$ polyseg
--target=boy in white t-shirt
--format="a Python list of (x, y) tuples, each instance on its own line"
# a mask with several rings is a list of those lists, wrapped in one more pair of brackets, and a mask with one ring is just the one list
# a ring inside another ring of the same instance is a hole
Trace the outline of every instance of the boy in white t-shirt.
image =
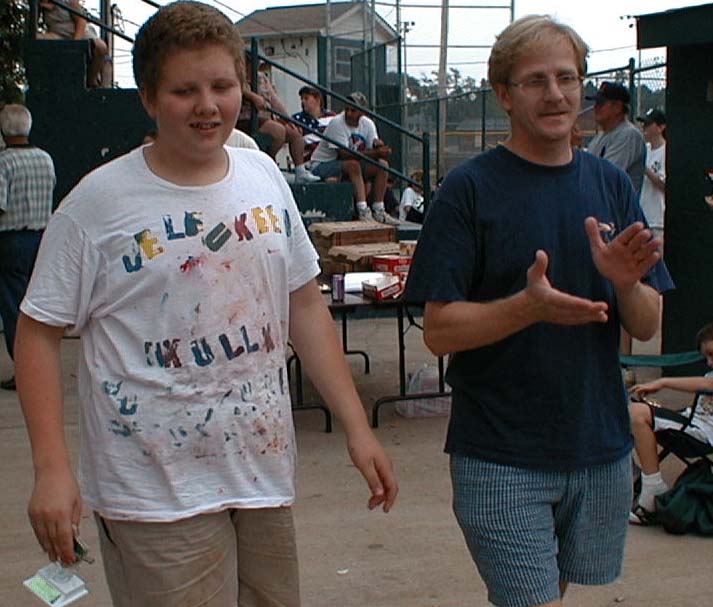
[[(403, 190), (399, 206), (399, 220), (406, 220), (420, 224), (422, 224), (424, 219), (424, 208), (423, 187), (410, 184)], [(411, 178), (422, 185), (423, 177), (423, 170), (418, 170), (411, 173)]]
[(636, 119), (641, 123), (646, 146), (645, 174), (640, 197), (640, 204), (648, 223), (654, 234), (663, 241), (664, 231), (665, 198), (666, 178), (666, 142), (665, 138), (666, 118), (662, 110), (655, 108), (651, 108), (642, 116)]
[[(660, 472), (657, 444), (655, 432), (667, 429), (681, 429), (688, 421), (691, 410), (687, 409), (679, 413), (644, 402), (633, 402), (629, 408), (635, 447), (642, 473), (642, 488), (636, 505), (630, 514), (629, 521), (634, 524), (650, 524), (656, 522), (655, 509), (655, 498), (669, 489)], [(711, 370), (705, 376), (675, 377), (662, 377), (653, 381), (632, 386), (629, 391), (640, 398), (655, 393), (665, 388), (678, 391), (694, 393), (701, 392), (691, 423), (685, 426), (685, 432), (700, 441), (713, 444), (713, 397), (710, 393), (713, 389), (713, 324), (708, 324), (699, 330), (696, 336), (696, 345)]]
[[(196, 2), (178, 2), (164, 6), (141, 27), (134, 48), (134, 71), (143, 105), (159, 127), (156, 140), (91, 172), (66, 197), (48, 225), (22, 311), (17, 340), (17, 384), (32, 446), (35, 482), (28, 510), (37, 539), (52, 560), (73, 563), (72, 538), (77, 535), (83, 501), (95, 513), (108, 585), (116, 606), (298, 607), (298, 573), (291, 508), (294, 499), (295, 441), (285, 363), (288, 336), (316, 386), (344, 426), (352, 459), (370, 486), (369, 506), (390, 509), (398, 491), (388, 458), (371, 431), (334, 330), (333, 322), (314, 280), (320, 268), (289, 189), (274, 163), (261, 152), (224, 147), (239, 112), (244, 75), (242, 42), (232, 22), (215, 8)], [(64, 329), (81, 336), (79, 383), (81, 442), (78, 480), (74, 476), (64, 436), (60, 349)]]

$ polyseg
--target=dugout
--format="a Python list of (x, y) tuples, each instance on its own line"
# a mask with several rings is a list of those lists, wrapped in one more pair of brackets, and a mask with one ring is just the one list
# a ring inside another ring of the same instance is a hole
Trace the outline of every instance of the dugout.
[(713, 322), (713, 211), (704, 199), (713, 194), (713, 3), (697, 6), (637, 16), (637, 48), (667, 47), (666, 129), (667, 145), (667, 182), (665, 228), (665, 259), (677, 286), (676, 290), (665, 296), (662, 341), (662, 352), (676, 352), (694, 349), (693, 339), (696, 332), (702, 325)]

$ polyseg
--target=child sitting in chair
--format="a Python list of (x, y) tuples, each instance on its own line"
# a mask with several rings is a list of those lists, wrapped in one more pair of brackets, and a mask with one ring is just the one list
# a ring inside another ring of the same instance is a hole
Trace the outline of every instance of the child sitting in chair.
[[(666, 429), (681, 429), (690, 416), (690, 410), (685, 410), (679, 413), (644, 402), (633, 402), (629, 408), (636, 452), (642, 472), (642, 487), (637, 504), (630, 514), (630, 522), (634, 524), (649, 524), (655, 521), (655, 497), (666, 492), (669, 487), (662, 478), (660, 470), (655, 432)], [(651, 382), (635, 385), (630, 388), (630, 394), (641, 397), (657, 392), (663, 388), (692, 393), (713, 390), (713, 370), (702, 377), (663, 377)], [(713, 445), (713, 395), (701, 394), (691, 423), (685, 428), (685, 432), (698, 440)], [(713, 369), (713, 324), (709, 324), (700, 329), (696, 337), (697, 348), (705, 358), (708, 367)]]

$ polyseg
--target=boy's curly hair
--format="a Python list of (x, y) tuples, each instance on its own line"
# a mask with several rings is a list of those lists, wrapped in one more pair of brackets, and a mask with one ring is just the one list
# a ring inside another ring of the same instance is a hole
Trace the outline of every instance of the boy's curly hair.
[(699, 330), (696, 335), (696, 346), (699, 352), (704, 342), (713, 341), (713, 323), (706, 325)]
[(167, 57), (176, 50), (201, 48), (213, 44), (222, 45), (234, 57), (236, 72), (241, 85), (244, 81), (244, 46), (236, 26), (229, 18), (217, 9), (204, 3), (192, 1), (179, 1), (163, 6), (140, 27), (132, 50), (134, 78), (138, 87), (151, 97), (155, 94), (161, 75), (161, 70)]

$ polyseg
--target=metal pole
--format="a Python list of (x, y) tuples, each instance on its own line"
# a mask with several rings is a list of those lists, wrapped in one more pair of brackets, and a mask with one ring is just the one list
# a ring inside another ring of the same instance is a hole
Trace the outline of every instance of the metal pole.
[(638, 49), (638, 62), (637, 85), (637, 95), (636, 100), (637, 100), (635, 116), (639, 116), (642, 114), (641, 97), (641, 88), (642, 72), (641, 49)]
[(371, 0), (371, 20), (370, 43), (370, 54), (369, 85), (370, 83), (369, 96), (374, 110), (378, 106), (377, 102), (376, 81), (376, 62), (375, 47), (376, 13), (376, 7), (375, 0)]
[[(331, 89), (332, 71), (332, 55), (331, 32), (331, 5), (330, 0), (326, 0), (325, 7), (325, 37), (326, 71), (326, 78), (325, 85), (327, 89)], [(327, 106), (331, 106), (331, 100), (325, 99), (324, 101)]]
[[(258, 39), (254, 37), (251, 40), (251, 89), (254, 93), (258, 93)], [(250, 124), (251, 136), (255, 136), (259, 127), (259, 120), (257, 108), (251, 104), (251, 120)]]
[[(440, 47), (439, 63), (438, 86), (438, 97), (443, 98), (447, 96), (447, 65), (448, 43), (449, 15), (449, 0), (442, 0), (441, 13), (441, 24)], [(439, 150), (445, 151), (445, 147), (447, 116), (447, 103), (442, 112), (439, 112), (438, 128), (437, 133), (437, 145)], [(439, 164), (437, 173), (445, 174), (445, 167)], [(444, 160), (441, 155), (441, 162)]]
[(430, 168), (430, 135), (427, 131), (423, 133), (423, 185), (424, 207), (424, 212), (427, 212), (430, 201), (431, 193)]
[(638, 106), (638, 96), (635, 85), (635, 69), (636, 65), (635, 60), (633, 57), (629, 59), (628, 68), (628, 77), (629, 82), (628, 82), (631, 100), (630, 108), (635, 111)]
[(441, 169), (441, 144), (440, 146), (441, 138), (441, 97), (436, 97), (436, 140), (438, 144), (436, 148), (436, 180), (442, 174)]
[(487, 91), (481, 91), (481, 98), (481, 152), (485, 152), (486, 140), (486, 111)]
[[(367, 0), (362, 0), (363, 22), (363, 42), (362, 46), (364, 55), (364, 59), (362, 63), (362, 81), (364, 85), (367, 85), (369, 81), (368, 64), (368, 43), (367, 39), (368, 25)], [(359, 87), (363, 92), (368, 93), (368, 90), (363, 90), (361, 84)]]

